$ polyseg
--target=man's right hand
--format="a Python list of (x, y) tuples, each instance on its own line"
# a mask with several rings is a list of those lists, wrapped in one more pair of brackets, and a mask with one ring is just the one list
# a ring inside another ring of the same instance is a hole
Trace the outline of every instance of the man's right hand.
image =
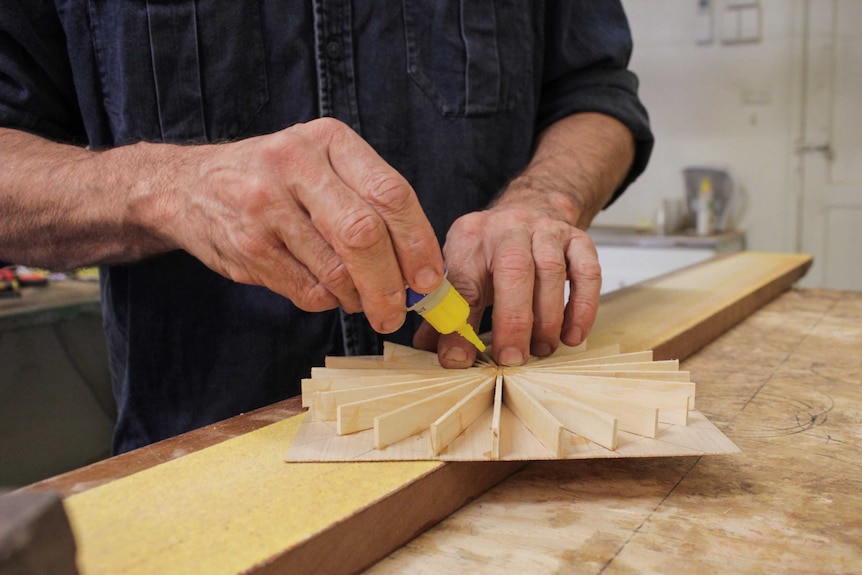
[(410, 184), (351, 129), (335, 119), (323, 118), (272, 134), (231, 143), (197, 148), (195, 155), (199, 158), (186, 190), (181, 191), (175, 205), (175, 232), (179, 244), (214, 270), (238, 282), (263, 285), (285, 296), (305, 311), (321, 311), (340, 306), (348, 312), (364, 311), (376, 331), (387, 334), (401, 327), (405, 314), (405, 281), (418, 292), (430, 292), (438, 286), (444, 274), (440, 246)]
[[(330, 118), (323, 118), (267, 135), (224, 144), (185, 146), (142, 143), (94, 153), (10, 130), (0, 132), (0, 152), (9, 153), (11, 168), (0, 180), (0, 205), (29, 219), (30, 243), (16, 240), (15, 230), (0, 235), (0, 253), (22, 263), (95, 263), (124, 261), (178, 248), (188, 251), (213, 270), (238, 282), (266, 286), (308, 311), (323, 311), (340, 305), (348, 312), (364, 311), (374, 329), (385, 334), (400, 328), (405, 316), (405, 282), (418, 292), (429, 293), (443, 281), (443, 264), (440, 246), (410, 184), (347, 125)], [(83, 261), (83, 254), (96, 254), (95, 261)]]

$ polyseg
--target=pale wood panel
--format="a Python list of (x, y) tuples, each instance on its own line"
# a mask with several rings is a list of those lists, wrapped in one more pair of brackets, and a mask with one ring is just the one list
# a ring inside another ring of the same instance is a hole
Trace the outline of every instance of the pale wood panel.
[(811, 264), (811, 256), (803, 254), (780, 254), (746, 251), (718, 258), (603, 296), (594, 327), (590, 335), (590, 345), (597, 346), (620, 343), (623, 351), (652, 349), (656, 359), (684, 359), (785, 290), (806, 273)]

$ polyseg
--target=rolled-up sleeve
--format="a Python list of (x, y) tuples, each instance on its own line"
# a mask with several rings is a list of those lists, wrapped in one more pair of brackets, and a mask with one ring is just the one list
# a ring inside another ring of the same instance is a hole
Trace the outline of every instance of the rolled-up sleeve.
[(633, 165), (608, 206), (645, 170), (654, 142), (647, 112), (638, 96), (638, 78), (628, 67), (632, 49), (632, 39), (626, 16), (620, 3), (614, 0), (557, 0), (549, 3), (546, 15), (546, 37), (542, 88), (537, 119), (538, 129), (542, 130), (563, 117), (580, 112), (600, 112), (615, 118), (628, 127), (635, 139), (636, 149)]
[(66, 47), (66, 38), (52, 2), (43, 0), (4, 0), (0, 5), (0, 126), (22, 130), (59, 141), (83, 143), (84, 132)]

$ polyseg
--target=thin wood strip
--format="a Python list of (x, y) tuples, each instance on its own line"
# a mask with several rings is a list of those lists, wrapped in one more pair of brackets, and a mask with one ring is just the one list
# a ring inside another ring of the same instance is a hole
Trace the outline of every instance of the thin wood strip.
[[(434, 374), (440, 373), (441, 366), (427, 366), (417, 367), (405, 366), (402, 370), (397, 373), (393, 373), (393, 370), (388, 368), (370, 368), (360, 367), (363, 376), (390, 376), (394, 377), (404, 373), (419, 375)], [(314, 367), (311, 368), (311, 379), (335, 379), (355, 376), (357, 368)]]
[[(362, 376), (356, 376), (358, 370), (344, 370), (349, 371), (354, 375), (329, 378), (305, 379), (301, 380), (302, 402), (302, 407), (311, 407), (315, 394), (335, 391), (368, 387), (376, 387), (384, 385), (405, 383), (406, 378), (404, 373), (394, 373), (390, 370), (385, 371), (390, 375), (364, 375), (364, 371)], [(416, 376), (415, 381), (426, 381), (430, 383), (437, 381), (449, 379), (447, 374), (441, 374), (439, 369), (426, 375)]]
[(615, 417), (617, 421), (617, 426), (619, 430), (650, 438), (656, 438), (659, 420), (659, 408), (648, 404), (635, 403), (626, 397), (612, 397), (577, 387), (559, 386), (555, 387), (542, 385), (542, 379), (526, 375), (522, 378), (538, 388), (552, 390), (558, 394), (593, 406)]
[(604, 371), (665, 371), (667, 372), (679, 370), (679, 360), (662, 360), (660, 361), (643, 361), (620, 363), (613, 362), (589, 364), (559, 365), (550, 365), (536, 364), (535, 369), (546, 371), (564, 370), (568, 372), (583, 370)]
[(611, 400), (645, 405), (659, 409), (659, 420), (683, 425), (687, 424), (687, 414), (690, 398), (693, 391), (674, 383), (667, 383), (662, 389), (656, 389), (632, 387), (619, 387), (588, 383), (575, 387), (564, 381), (544, 377), (533, 380), (537, 385), (559, 392), (576, 394), (581, 391), (604, 396)]
[(330, 368), (353, 369), (369, 369), (371, 368), (397, 370), (428, 369), (432, 365), (422, 362), (413, 362), (406, 360), (394, 362), (384, 360), (379, 356), (327, 356), (325, 359), (325, 367)]
[[(686, 371), (628, 371), (594, 370), (582, 370), (578, 369), (568, 370), (564, 368), (557, 370), (552, 370), (551, 373), (601, 377), (607, 377), (628, 379), (651, 380), (664, 381), (685, 383), (690, 381), (690, 372)], [(544, 369), (541, 373), (545, 373)]]
[(429, 425), (474, 389), (476, 384), (471, 381), (439, 393), (374, 418), (374, 449), (380, 449), (427, 429)]
[(617, 449), (617, 419), (611, 414), (596, 408), (570, 396), (565, 396), (547, 388), (536, 386), (527, 379), (516, 376), (506, 377), (506, 384), (511, 385), (514, 381), (550, 412), (569, 431), (576, 434), (612, 451)]
[(526, 391), (516, 381), (504, 377), (503, 392), (503, 402), (534, 435), (558, 458), (561, 454), (561, 437), (564, 426), (552, 413)]
[(475, 421), (493, 403), (495, 390), (495, 378), (488, 378), (449, 410), (432, 423), (430, 427), (432, 450), (435, 455), (443, 451), (449, 444)]
[(434, 353), (386, 341), (388, 342), (384, 342), (383, 357), (386, 361), (407, 362), (427, 364), (439, 366), (440, 364), (436, 353)]
[(471, 378), (463, 379), (454, 379), (430, 386), (392, 394), (370, 398), (361, 401), (339, 404), (337, 408), (337, 435), (345, 435), (372, 428), (376, 417), (399, 408), (416, 402), (435, 394), (468, 382), (480, 383), (485, 376), (478, 375)]
[(555, 353), (548, 357), (544, 358), (533, 357), (528, 360), (527, 364), (534, 363), (540, 361), (545, 364), (562, 363), (568, 363), (573, 361), (584, 360), (594, 358), (615, 356), (621, 354), (621, 346), (617, 343), (604, 344), (600, 346), (592, 346), (592, 342), (587, 341), (590, 346), (586, 351), (559, 353), (565, 347), (561, 345)]
[[(679, 381), (651, 380), (632, 378), (619, 378), (603, 376), (576, 374), (563, 374), (542, 372), (541, 376), (542, 380), (570, 387), (593, 387), (603, 390), (646, 390), (661, 393), (672, 391), (688, 397), (695, 397), (696, 391), (696, 384), (691, 382)], [(524, 375), (524, 371), (515, 375)]]
[(498, 375), (495, 379), (495, 386), (492, 421), (491, 425), (492, 441), (492, 460), (499, 460), (501, 457), (500, 449), (501, 441), (501, 416), (503, 401), (502, 393), (503, 387), (503, 379), (502, 375)]
[(387, 396), (407, 391), (415, 390), (420, 391), (424, 388), (437, 388), (424, 395), (430, 395), (445, 388), (441, 386), (451, 387), (473, 378), (475, 374), (462, 372), (449, 377), (431, 379), (433, 380), (421, 379), (397, 383), (360, 387), (322, 392), (317, 392), (312, 396), (311, 409), (314, 419), (318, 421), (329, 421), (337, 419), (337, 405), (357, 402), (367, 399)]

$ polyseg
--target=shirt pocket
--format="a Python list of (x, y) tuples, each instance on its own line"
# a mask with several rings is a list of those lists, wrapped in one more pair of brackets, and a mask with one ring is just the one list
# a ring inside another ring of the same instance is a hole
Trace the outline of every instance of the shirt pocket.
[(444, 116), (485, 116), (512, 110), (521, 99), (530, 85), (528, 75), (531, 70), (533, 35), (530, 20), (530, 0), (443, 0), (431, 2), (420, 0), (403, 0), (408, 74)]
[(105, 110), (115, 144), (141, 140), (172, 142), (198, 142), (234, 139), (241, 134), (268, 99), (265, 51), (258, 3), (227, 0), (89, 0), (89, 16)]

